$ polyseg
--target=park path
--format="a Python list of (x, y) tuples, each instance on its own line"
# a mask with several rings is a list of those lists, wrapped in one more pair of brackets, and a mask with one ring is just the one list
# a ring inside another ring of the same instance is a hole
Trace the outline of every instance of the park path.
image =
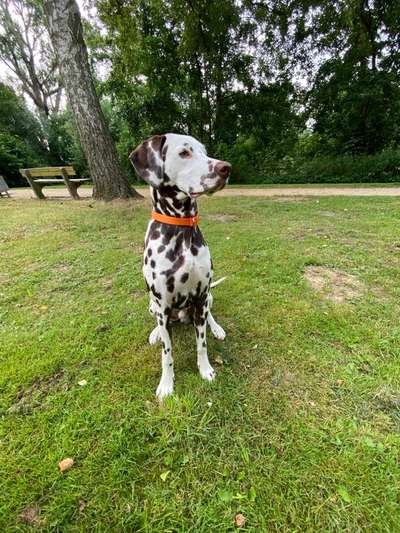
[[(385, 187), (342, 187), (338, 186), (332, 187), (327, 186), (321, 187), (297, 187), (292, 187), (245, 188), (247, 187), (233, 188), (227, 188), (219, 192), (217, 196), (240, 196), (273, 197), (312, 196), (400, 196), (400, 187), (393, 187), (389, 186)], [(44, 188), (44, 194), (50, 199), (70, 199), (67, 189), (59, 188), (49, 189)], [(17, 199), (30, 199), (34, 197), (31, 188), (16, 188), (10, 190), (10, 197)], [(78, 191), (81, 198), (90, 198), (92, 193), (92, 188), (82, 188)], [(144, 197), (149, 197), (149, 190), (141, 188), (139, 191)]]

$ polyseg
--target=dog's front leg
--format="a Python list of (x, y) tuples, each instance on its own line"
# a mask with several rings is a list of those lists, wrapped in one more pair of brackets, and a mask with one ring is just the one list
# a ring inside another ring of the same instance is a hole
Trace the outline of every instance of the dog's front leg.
[(159, 312), (157, 313), (158, 329), (158, 334), (162, 343), (162, 376), (156, 392), (157, 397), (161, 400), (165, 397), (172, 394), (174, 385), (174, 374), (172, 352), (172, 344), (168, 324), (169, 326), (169, 315), (165, 313)]
[(206, 336), (207, 318), (209, 310), (208, 307), (208, 300), (203, 303), (195, 306), (194, 319), (197, 347), (197, 362), (200, 374), (202, 378), (211, 381), (215, 378), (215, 372), (212, 366), (210, 365), (207, 352), (207, 341)]

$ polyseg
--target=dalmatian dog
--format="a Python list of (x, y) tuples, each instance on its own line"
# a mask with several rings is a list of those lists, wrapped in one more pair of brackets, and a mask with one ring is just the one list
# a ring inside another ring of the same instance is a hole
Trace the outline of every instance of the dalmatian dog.
[(168, 133), (164, 135), (155, 135), (138, 146), (129, 156), (138, 175), (149, 184), (153, 206), (153, 219), (149, 222), (145, 238), (143, 272), (150, 296), (150, 312), (157, 318), (157, 325), (149, 336), (149, 343), (162, 342), (162, 375), (156, 393), (160, 400), (173, 393), (174, 375), (170, 327), (172, 321), (193, 322), (195, 329), (197, 349), (197, 363), (200, 374), (205, 380), (212, 381), (216, 374), (208, 359), (206, 333), (207, 323), (216, 338), (224, 340), (225, 332), (211, 314), (212, 300), (210, 289), (222, 280), (212, 284), (212, 263), (209, 249), (197, 224), (197, 198), (204, 194), (211, 194), (223, 188), (230, 175), (231, 167), (229, 163), (208, 157), (204, 146), (191, 136)]

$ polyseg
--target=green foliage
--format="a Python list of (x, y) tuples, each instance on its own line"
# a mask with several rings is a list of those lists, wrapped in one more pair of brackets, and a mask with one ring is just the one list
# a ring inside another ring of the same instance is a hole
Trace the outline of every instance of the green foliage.
[(49, 149), (49, 160), (50, 164), (55, 165), (63, 164), (68, 165), (72, 164), (81, 176), (87, 173), (86, 162), (82, 151), (73, 117), (71, 111), (68, 109), (60, 113), (51, 115), (48, 120), (45, 121), (44, 125), (46, 137)]
[[(179, 0), (142, 2), (131, 0), (122, 4), (112, 0), (102, 0), (99, 4), (100, 17), (110, 32), (109, 50), (112, 61), (112, 73), (104, 89), (113, 97), (115, 133), (121, 158), (142, 138), (164, 131), (188, 132), (201, 138), (216, 157), (225, 158), (233, 163), (233, 182), (342, 180), (397, 179), (397, 147), (400, 140), (400, 86), (395, 54), (398, 44), (394, 38), (397, 26), (392, 17), (398, 12), (387, 5), (361, 6), (356, 2), (340, 5), (338, 13), (335, 1), (325, 0), (315, 4), (282, 2), (278, 10), (273, 2), (238, 4), (229, 0), (222, 2), (195, 1), (188, 4)], [(312, 80), (309, 91), (301, 89), (293, 83), (293, 69), (299, 69)], [(383, 155), (362, 160), (361, 155), (379, 154)], [(316, 62), (323, 53), (327, 59)]]
[(391, 73), (362, 69), (356, 71), (349, 69), (340, 60), (327, 63), (321, 69), (314, 87), (310, 95), (310, 115), (315, 119), (314, 130), (321, 138), (321, 147), (324, 153), (331, 154), (373, 154), (389, 146), (400, 145), (400, 87), (398, 77)]
[[(122, 166), (131, 180), (138, 180), (128, 159), (129, 152), (146, 137), (168, 131), (191, 134), (201, 139), (213, 156), (229, 160), (233, 165), (232, 181), (236, 183), (346, 181), (389, 181), (398, 179), (398, 154), (400, 140), (400, 3), (377, 0), (373, 2), (321, 0), (309, 3), (302, 0), (275, 2), (193, 0), (189, 2), (181, 0), (98, 0), (97, 5), (100, 21), (92, 17), (83, 24), (93, 73), (100, 64), (110, 73), (95, 81), (105, 116), (115, 141)], [(66, 111), (52, 114), (39, 125), (41, 146), (29, 160), (47, 160), (53, 164), (72, 163), (83, 176), (87, 171), (72, 116)], [(15, 168), (24, 157), (24, 134), (15, 131), (18, 140), (2, 139), (2, 158)]]
[(22, 178), (18, 172), (19, 168), (34, 166), (47, 161), (48, 153), (45, 149), (43, 131), (39, 122), (32, 113), (28, 110), (24, 101), (21, 97), (17, 96), (11, 88), (0, 82), (0, 173), (4, 175), (7, 181), (10, 186), (21, 184), (26, 185), (26, 181)]
[[(271, 178), (271, 182), (280, 183), (345, 183), (353, 182), (364, 183), (375, 183), (380, 182), (385, 183), (396, 182), (400, 182), (400, 149), (394, 150), (389, 149), (373, 155), (354, 156), (350, 155), (336, 156), (319, 156), (301, 161), (297, 161), (293, 159), (288, 160), (288, 164), (283, 166), (279, 173)], [(268, 175), (267, 168), (264, 175)]]
[(238, 6), (233, 1), (214, 2), (194, 1), (189, 4), (176, 0), (170, 3), (154, 1), (143, 3), (130, 0), (122, 5), (115, 2), (99, 1), (99, 8), (103, 21), (112, 33), (113, 43), (113, 68), (107, 87), (116, 100), (121, 113), (132, 131), (140, 138), (165, 131), (189, 132), (199, 137), (212, 149), (218, 142), (229, 141), (235, 134), (235, 124), (230, 128), (226, 128), (235, 112), (235, 82), (250, 84), (249, 59), (240, 47), (240, 33), (245, 31)]

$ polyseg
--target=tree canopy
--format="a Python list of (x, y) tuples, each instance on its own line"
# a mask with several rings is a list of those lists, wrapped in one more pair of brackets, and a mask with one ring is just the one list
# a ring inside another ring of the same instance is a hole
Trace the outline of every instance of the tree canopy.
[[(398, 180), (400, 176), (400, 3), (380, 0), (285, 0), (259, 2), (255, 0), (124, 0), (99, 0), (91, 3), (96, 9), (95, 14), (85, 20), (84, 29), (97, 91), (125, 173), (134, 178), (127, 156), (134, 146), (149, 135), (170, 131), (188, 133), (200, 138), (215, 156), (228, 159), (234, 164), (233, 181), (345, 181)], [(41, 122), (48, 157), (78, 163), (84, 171), (85, 165), (68, 110), (59, 112), (49, 111), (48, 125)], [(27, 0), (14, 1), (31, 5)]]

